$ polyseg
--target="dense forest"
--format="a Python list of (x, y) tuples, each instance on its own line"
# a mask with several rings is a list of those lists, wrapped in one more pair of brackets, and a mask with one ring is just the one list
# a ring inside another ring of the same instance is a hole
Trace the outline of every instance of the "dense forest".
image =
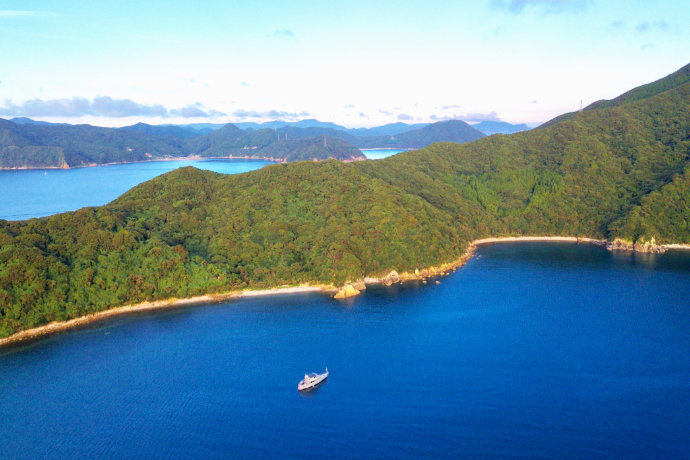
[(246, 174), (229, 176), (190, 168), (179, 169), (137, 186), (108, 205), (43, 218), (16, 222), (0, 221), (0, 336), (50, 322), (139, 301), (306, 282), (341, 283), (367, 275), (381, 275), (392, 269), (411, 270), (453, 260), (462, 254), (473, 238), (508, 235), (566, 235), (690, 244), (690, 65), (661, 81), (638, 89), (638, 96), (571, 114), (545, 127), (509, 135), (495, 135), (467, 144), (439, 143), (418, 151), (406, 152), (383, 160), (346, 163), (335, 161), (276, 164)]

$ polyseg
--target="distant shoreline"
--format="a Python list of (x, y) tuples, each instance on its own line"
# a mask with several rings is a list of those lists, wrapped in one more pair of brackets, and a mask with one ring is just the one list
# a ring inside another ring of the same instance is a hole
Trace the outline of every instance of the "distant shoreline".
[[(14, 171), (69, 170), (105, 166), (135, 164), (159, 162), (184, 161), (224, 160), (235, 160), (264, 161), (274, 163), (287, 163), (285, 159), (269, 157), (257, 157), (233, 155), (227, 156), (216, 156), (204, 157), (197, 155), (189, 155), (181, 157), (162, 157), (145, 160), (118, 162), (96, 163), (74, 166), (62, 165), (64, 166), (48, 166), (32, 167), (28, 166), (14, 167), (0, 167), (0, 171)], [(367, 148), (358, 150), (367, 150), (376, 151), (393, 150), (409, 151), (414, 149), (408, 148), (403, 149), (397, 148)], [(339, 160), (345, 163), (367, 160), (366, 155), (362, 154), (362, 156), (353, 159)], [(314, 160), (312, 161), (324, 161), (328, 159)]]
[[(58, 333), (113, 317), (136, 312), (168, 309), (184, 306), (217, 303), (228, 299), (298, 293), (327, 292), (333, 292), (337, 290), (336, 286), (320, 284), (307, 284), (298, 286), (286, 287), (279, 287), (257, 290), (238, 290), (217, 294), (210, 294), (180, 299), (174, 298), (116, 307), (69, 320), (54, 322), (34, 328), (21, 331), (7, 337), (0, 339), (0, 349), (9, 346), (32, 341)], [(399, 278), (401, 282), (423, 279), (442, 275), (463, 266), (473, 255), (478, 246), (500, 243), (523, 242), (558, 242), (595, 245), (601, 247), (607, 247), (607, 240), (582, 237), (552, 236), (519, 236), (517, 237), (498, 237), (477, 239), (471, 242), (464, 253), (455, 261), (415, 271), (415, 273), (403, 272)], [(659, 246), (667, 249), (690, 250), (690, 244), (667, 244)], [(368, 284), (378, 284), (383, 282), (383, 278), (373, 278), (368, 277), (364, 280)]]
[(216, 160), (222, 159), (235, 160), (264, 161), (275, 163), (281, 163), (286, 161), (284, 160), (266, 157), (229, 156), (202, 157), (197, 155), (190, 155), (182, 157), (165, 157), (143, 160), (124, 162), (94, 163), (76, 166), (52, 166), (30, 167), (23, 166), (21, 167), (0, 167), (0, 171), (58, 170), (68, 170), (103, 166), (122, 165), (160, 162), (183, 161), (193, 161)]

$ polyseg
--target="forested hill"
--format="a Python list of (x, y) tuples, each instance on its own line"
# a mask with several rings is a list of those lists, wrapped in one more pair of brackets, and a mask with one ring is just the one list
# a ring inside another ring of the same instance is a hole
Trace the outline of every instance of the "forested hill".
[(347, 163), (333, 161), (279, 164), (241, 175), (222, 175), (190, 168), (182, 168), (139, 185), (109, 205), (28, 221), (0, 222), (0, 335), (49, 322), (139, 301), (311, 281), (340, 283), (367, 275), (380, 275), (392, 269), (410, 270), (453, 260), (463, 253), (469, 241), (481, 237), (511, 235), (565, 235), (690, 243), (690, 82), (674, 82), (664, 91), (613, 106), (582, 111), (550, 126), (511, 135), (496, 135), (467, 144), (442, 143), (382, 160)]
[(409, 148), (422, 148), (436, 142), (452, 142), (461, 143), (472, 142), (485, 136), (484, 134), (463, 121), (459, 120), (449, 120), (447, 121), (437, 122), (419, 129), (405, 132), (391, 136), (382, 136), (374, 138), (362, 138), (356, 145), (362, 148), (370, 147)]
[(323, 136), (297, 142), (281, 141), (275, 130), (262, 130), (246, 132), (231, 125), (201, 136), (190, 130), (172, 126), (150, 126), (142, 123), (124, 128), (104, 128), (87, 125), (74, 125), (27, 123), (18, 124), (0, 118), (0, 168), (23, 168), (70, 167), (112, 163), (131, 162), (196, 155), (207, 157), (223, 157), (236, 156), (260, 158), (270, 158), (280, 161), (337, 159), (342, 160), (352, 160), (365, 158), (357, 148), (341, 140), (323, 143)]
[[(654, 82), (635, 88), (611, 100), (599, 100), (582, 109), (586, 111), (610, 107), (615, 107), (639, 100), (643, 100), (664, 92), (681, 86), (690, 81), (690, 63), (675, 72)], [(541, 125), (540, 127), (547, 127), (574, 116), (577, 112), (571, 112), (559, 116)]]
[[(451, 142), (462, 143), (471, 142), (485, 136), (485, 134), (461, 120), (448, 120), (431, 124), (418, 128), (393, 134), (377, 135), (356, 135), (349, 132), (327, 127), (309, 127), (303, 128), (287, 126), (277, 129), (279, 136), (290, 139), (328, 135), (328, 136), (340, 138), (348, 143), (361, 148), (391, 148), (414, 149), (422, 148), (437, 142)], [(370, 132), (376, 132), (373, 128)]]

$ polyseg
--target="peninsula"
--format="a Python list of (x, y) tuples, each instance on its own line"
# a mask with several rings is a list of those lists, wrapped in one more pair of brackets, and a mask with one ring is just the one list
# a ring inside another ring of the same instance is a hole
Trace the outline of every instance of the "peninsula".
[(392, 270), (409, 273), (460, 259), (474, 240), (496, 236), (583, 237), (613, 242), (616, 238), (642, 249), (658, 245), (690, 243), (690, 143), (690, 65), (665, 78), (634, 90), (621, 97), (560, 118), (544, 127), (509, 135), (496, 135), (465, 144), (441, 143), (374, 162), (304, 162), (272, 165), (246, 174), (230, 176), (184, 167), (139, 185), (110, 204), (44, 218), (15, 222), (0, 221), (0, 336), (125, 305), (306, 283), (338, 286), (365, 277), (382, 278)]

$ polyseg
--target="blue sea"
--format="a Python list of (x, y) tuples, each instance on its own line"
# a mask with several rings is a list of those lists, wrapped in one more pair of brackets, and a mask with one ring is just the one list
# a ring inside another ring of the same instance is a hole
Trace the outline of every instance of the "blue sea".
[(111, 165), (70, 169), (22, 170), (14, 170), (0, 171), (0, 219), (11, 220), (22, 220), (35, 217), (42, 217), (63, 212), (76, 210), (83, 207), (105, 205), (136, 185), (177, 168), (189, 166), (227, 174), (241, 173), (260, 168), (271, 163), (259, 160), (229, 159), (208, 160), (191, 160), (159, 161)]
[[(99, 206), (109, 203), (136, 185), (177, 168), (191, 166), (226, 174), (237, 174), (257, 169), (272, 163), (260, 160), (228, 159), (209, 159), (207, 160), (191, 160), (159, 161), (101, 166), (71, 169), (19, 170), (0, 171), (0, 219), (9, 220), (21, 220), (75, 210), (88, 206)], [(384, 158), (405, 150), (380, 149), (378, 150), (361, 150), (369, 160)]]
[[(482, 247), (466, 266), (436, 282), (370, 288), (360, 296), (339, 302), (319, 293), (273, 296), (119, 317), (17, 348), (0, 350), (0, 458), (366, 458), (689, 458), (690, 435), (690, 254), (675, 252), (659, 255), (614, 253), (592, 246), (563, 243), (510, 243)], [(312, 392), (300, 395), (295, 388), (305, 372), (320, 372), (329, 367), (329, 380)]]

